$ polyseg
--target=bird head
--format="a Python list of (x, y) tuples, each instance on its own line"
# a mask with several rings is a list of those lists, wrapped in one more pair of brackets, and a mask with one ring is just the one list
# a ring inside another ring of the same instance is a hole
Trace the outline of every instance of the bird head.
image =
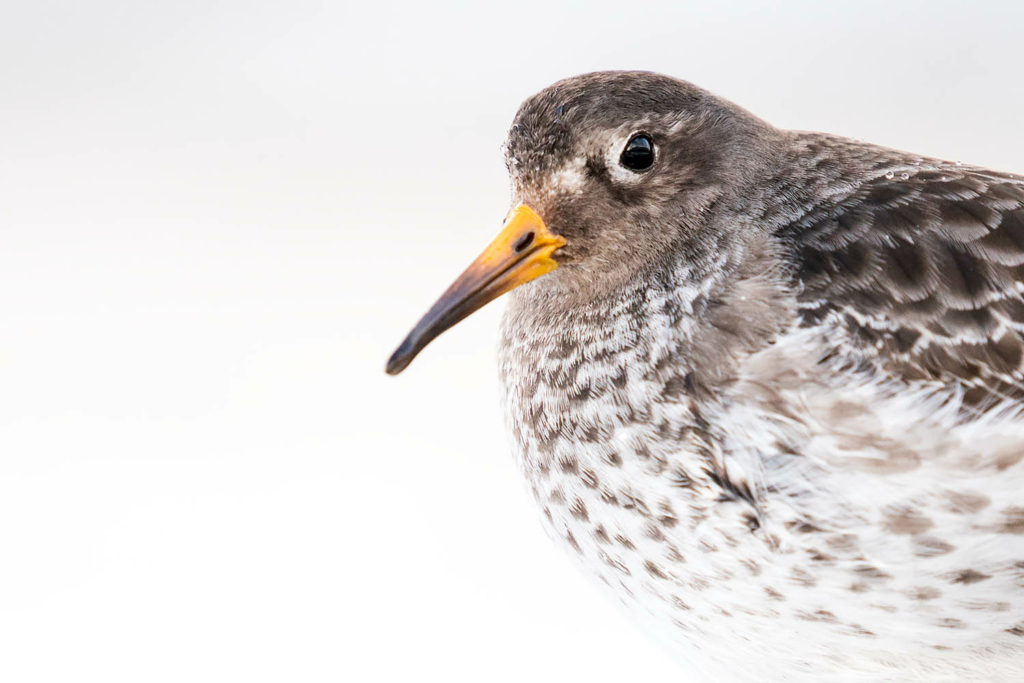
[(536, 285), (568, 298), (592, 297), (607, 293), (682, 244), (699, 245), (712, 216), (723, 202), (735, 205), (748, 181), (764, 171), (772, 128), (744, 110), (686, 82), (648, 72), (598, 72), (560, 81), (524, 101), (516, 115), (504, 147), (512, 187), (513, 205), (497, 237), (436, 302), (390, 358), (386, 372), (398, 375), (431, 340), (486, 304), (509, 291), (543, 277)]

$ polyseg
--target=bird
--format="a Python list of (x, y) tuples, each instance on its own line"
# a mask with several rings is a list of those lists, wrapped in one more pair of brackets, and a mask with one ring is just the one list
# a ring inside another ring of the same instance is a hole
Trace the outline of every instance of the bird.
[(753, 682), (1024, 682), (1024, 177), (822, 133), (781, 129), (692, 83), (651, 72), (615, 71), (568, 77), (529, 97), (516, 112), (504, 147), (513, 205), (498, 236), (429, 310), (387, 362), (387, 373), (398, 374), (439, 334), (500, 295), (508, 294), (498, 349), (501, 394), (513, 455), (547, 532), (575, 563), (681, 664), (685, 680)]

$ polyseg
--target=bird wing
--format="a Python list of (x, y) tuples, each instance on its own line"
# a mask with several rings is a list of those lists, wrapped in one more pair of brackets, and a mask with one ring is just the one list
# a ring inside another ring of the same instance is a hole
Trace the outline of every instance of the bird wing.
[(840, 330), (838, 351), (904, 380), (927, 380), (963, 385), (965, 402), (975, 406), (994, 405), (1000, 397), (1024, 405), (1024, 194), (1024, 178), (947, 162), (936, 162), (904, 172), (880, 171), (847, 195), (829, 199), (778, 233), (792, 249), (803, 326), (830, 325)]

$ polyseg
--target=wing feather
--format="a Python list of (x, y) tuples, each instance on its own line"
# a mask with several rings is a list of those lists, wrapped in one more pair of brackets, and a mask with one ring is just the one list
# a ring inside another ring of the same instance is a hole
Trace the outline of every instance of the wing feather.
[(830, 198), (779, 231), (793, 257), (804, 326), (830, 323), (847, 334), (840, 342), (851, 346), (858, 360), (905, 380), (929, 380), (965, 386), (965, 399), (974, 406), (994, 404), (998, 398), (1024, 403), (1024, 181), (1018, 176), (931, 160), (914, 172), (896, 173), (879, 168), (847, 195)]

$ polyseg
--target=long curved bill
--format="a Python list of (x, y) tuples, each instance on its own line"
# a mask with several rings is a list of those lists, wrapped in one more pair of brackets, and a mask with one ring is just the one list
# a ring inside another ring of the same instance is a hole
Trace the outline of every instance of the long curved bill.
[(511, 213), (499, 234), (477, 259), (465, 270), (415, 326), (388, 361), (386, 368), (387, 374), (396, 375), (403, 371), (420, 351), (439, 335), (494, 299), (557, 268), (557, 263), (552, 257), (553, 252), (566, 244), (565, 239), (550, 232), (538, 214), (528, 206), (520, 204)]

